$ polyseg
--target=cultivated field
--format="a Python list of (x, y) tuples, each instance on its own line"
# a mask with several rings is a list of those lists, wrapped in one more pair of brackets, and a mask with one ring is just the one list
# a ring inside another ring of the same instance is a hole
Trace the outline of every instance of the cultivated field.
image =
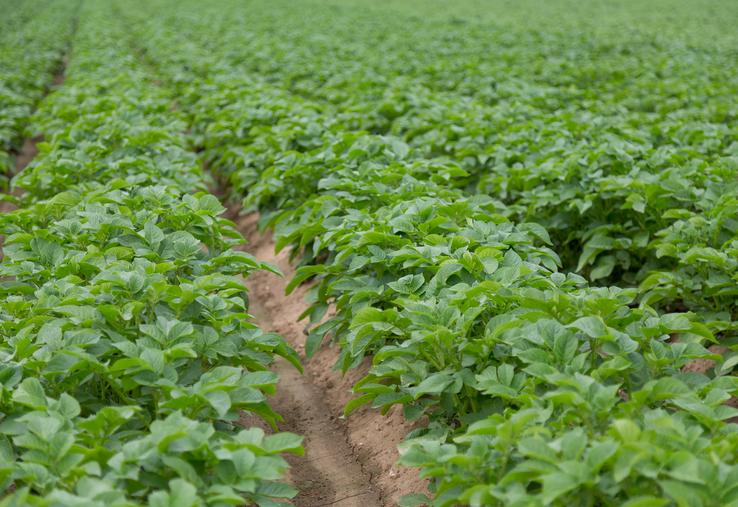
[(738, 507), (738, 2), (719, 0), (457, 0), (0, 0), (0, 506), (179, 507), (240, 505), (316, 507), (411, 506)]

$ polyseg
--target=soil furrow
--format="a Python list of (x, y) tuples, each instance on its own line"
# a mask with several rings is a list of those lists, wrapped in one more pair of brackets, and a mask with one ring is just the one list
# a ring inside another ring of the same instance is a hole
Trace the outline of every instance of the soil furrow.
[[(325, 405), (322, 392), (291, 365), (284, 361), (279, 361), (274, 370), (280, 377), (277, 394), (269, 399), (271, 406), (284, 417), (285, 421), (279, 424), (279, 429), (305, 435), (306, 457), (288, 457), (291, 465), (290, 482), (300, 491), (293, 501), (297, 507), (315, 507), (323, 505), (340, 505), (345, 507), (380, 506), (379, 497), (374, 491), (367, 476), (363, 472), (344, 436), (339, 424), (330, 414), (330, 409)], [(250, 310), (260, 326), (267, 330), (272, 330), (274, 325), (272, 318), (256, 300), (252, 298)], [(318, 459), (310, 460), (310, 455), (316, 455)]]
[[(415, 470), (395, 467), (398, 456), (397, 445), (413, 427), (402, 418), (400, 411), (391, 411), (388, 417), (368, 408), (359, 409), (346, 419), (341, 417), (343, 407), (352, 396), (351, 387), (368, 365), (344, 375), (333, 369), (338, 353), (335, 347), (325, 346), (305, 365), (305, 374), (301, 375), (285, 362), (280, 362), (275, 369), (280, 375), (278, 394), (270, 399), (270, 403), (286, 420), (279, 428), (306, 435), (306, 454), (304, 458), (291, 459), (293, 484), (302, 491), (295, 501), (297, 507), (348, 506), (395, 506), (403, 494), (426, 491), (427, 483), (419, 478)], [(277, 265), (284, 274), (284, 279), (264, 271), (251, 274), (246, 283), (249, 289), (250, 311), (262, 329), (279, 333), (287, 339), (299, 352), (303, 352), (305, 323), (297, 320), (308, 304), (304, 301), (305, 289), (300, 287), (287, 297), (284, 290), (294, 272), (285, 251), (275, 255), (275, 246), (270, 233), (260, 234), (256, 226), (258, 215), (254, 214), (239, 218), (236, 209), (231, 209), (230, 218), (237, 222), (240, 231), (249, 241), (244, 248), (261, 260)]]
[(18, 174), (24, 170), (36, 156), (38, 152), (37, 143), (44, 139), (41, 136), (25, 139), (21, 148), (15, 156), (15, 170), (14, 174)]
[[(37, 144), (43, 141), (43, 136), (30, 137), (25, 139), (21, 148), (17, 153), (15, 157), (15, 170), (14, 174), (19, 174), (28, 166), (38, 153)], [(69, 61), (71, 49), (71, 43), (52, 78), (52, 86), (47, 89), (44, 98), (54, 90), (62, 86), (66, 78), (66, 71)], [(76, 19), (74, 23), (75, 27), (74, 29), (76, 32)]]
[[(43, 141), (43, 136), (38, 136), (25, 138), (21, 147), (18, 151), (14, 153), (14, 167), (13, 172), (10, 176), (14, 176), (22, 172), (31, 163), (38, 153), (37, 144)], [(52, 79), (53, 86), (46, 91), (44, 98), (52, 91), (60, 86), (64, 83), (66, 76), (66, 69), (69, 59), (70, 46), (59, 67), (55, 73)], [(7, 201), (0, 201), (0, 213), (8, 213), (18, 208), (14, 203)], [(22, 194), (21, 189), (15, 188), (9, 193), (17, 197)]]
[[(369, 476), (364, 473), (345, 437), (345, 433), (325, 402), (323, 392), (315, 385), (310, 382), (309, 374), (302, 375), (290, 364), (282, 360), (277, 362), (273, 369), (280, 377), (277, 394), (269, 399), (271, 406), (284, 417), (285, 421), (279, 425), (279, 429), (294, 432), (305, 436), (306, 457), (288, 458), (291, 465), (290, 482), (300, 491), (294, 502), (297, 507), (311, 507), (338, 505), (345, 507), (376, 506), (381, 505), (379, 497), (373, 490)], [(270, 300), (274, 295), (262, 291), (271, 285), (266, 272), (251, 274), (246, 281), (250, 294), (249, 310), (260, 327), (266, 331), (275, 331), (285, 335), (282, 321), (282, 314), (275, 312)]]

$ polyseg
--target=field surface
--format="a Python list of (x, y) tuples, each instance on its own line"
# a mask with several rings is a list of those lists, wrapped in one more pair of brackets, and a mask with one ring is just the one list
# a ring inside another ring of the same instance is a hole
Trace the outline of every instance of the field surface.
[(218, 0), (0, 0), (0, 507), (397, 506), (738, 507), (738, 2), (711, 0), (455, 0)]

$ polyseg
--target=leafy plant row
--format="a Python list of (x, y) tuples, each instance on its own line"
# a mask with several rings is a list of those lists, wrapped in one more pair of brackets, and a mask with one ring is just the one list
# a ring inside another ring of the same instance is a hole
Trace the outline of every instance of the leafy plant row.
[[(348, 412), (365, 402), (384, 410), (400, 403), (411, 420), (427, 414), (440, 425), (404, 455), (404, 463), (423, 467), (427, 475), (438, 479), (435, 505), (516, 505), (561, 504), (618, 503), (637, 496), (678, 499), (687, 493), (706, 505), (719, 494), (726, 494), (725, 484), (708, 480), (716, 471), (702, 453), (722, 445), (734, 429), (723, 422), (736, 412), (722, 405), (736, 390), (729, 362), (716, 378), (680, 372), (693, 358), (712, 357), (699, 343), (711, 333), (682, 314), (660, 315), (647, 307), (633, 310), (636, 290), (589, 287), (580, 276), (556, 272), (557, 256), (547, 245), (546, 231), (535, 224), (512, 224), (498, 210), (497, 202), (485, 197), (468, 197), (443, 185), (457, 171), (429, 164), (402, 161), (390, 143), (364, 138), (341, 150), (329, 144), (322, 158), (330, 169), (316, 162), (315, 169), (323, 172), (315, 191), (294, 209), (281, 210), (274, 218), (279, 245), (305, 249), (310, 265), (300, 268), (293, 284), (318, 276), (310, 317), (317, 323), (332, 303), (338, 314), (311, 331), (307, 344), (310, 353), (327, 332), (340, 342), (342, 368), (357, 365), (367, 353), (373, 353), (373, 369), (355, 386), (358, 398), (347, 407)], [(671, 480), (683, 458), (697, 469), (710, 470), (695, 480), (694, 491), (684, 492)], [(298, 187), (309, 174), (299, 158), (281, 184)], [(733, 445), (727, 445), (718, 466), (733, 469)], [(510, 420), (512, 428), (498, 441), (496, 431)], [(268, 187), (274, 171), (254, 185)], [(514, 426), (523, 413), (532, 418), (520, 427)], [(615, 429), (622, 424), (634, 430), (620, 435)], [(703, 435), (696, 449), (688, 435)], [(537, 444), (545, 459), (527, 447)], [(674, 408), (687, 411), (673, 416)]]
[[(558, 271), (557, 245), (540, 224), (521, 222), (515, 205), (497, 188), (491, 197), (467, 193), (468, 184), (489, 176), (514, 186), (513, 176), (496, 166), (481, 168), (454, 150), (422, 151), (428, 144), (402, 126), (417, 121), (421, 128), (449, 129), (463, 137), (474, 119), (433, 115), (435, 104), (469, 104), (461, 90), (432, 91), (413, 112), (374, 109), (362, 70), (340, 82), (325, 77), (323, 64), (336, 54), (321, 49), (299, 53), (317, 17), (306, 12), (296, 38), (273, 36), (259, 20), (279, 18), (279, 11), (249, 10), (250, 34), (220, 17), (167, 16), (166, 2), (150, 12), (143, 42), (164, 76), (178, 86), (193, 125), (193, 141), (203, 148), (212, 168), (231, 178), (276, 229), (279, 247), (292, 246), (307, 265), (299, 269), (292, 286), (317, 276), (310, 315), (318, 323), (330, 304), (338, 313), (311, 331), (307, 350), (314, 350), (328, 332), (342, 346), (341, 367), (348, 368), (373, 353), (371, 371), (355, 386), (359, 397), (347, 407), (347, 412), (366, 402), (385, 411), (400, 403), (409, 419), (429, 416), (430, 424), (406, 444), (402, 460), (435, 480), (433, 505), (730, 505), (735, 503), (736, 453), (735, 409), (724, 404), (737, 392), (730, 360), (722, 362), (701, 345), (715, 337), (692, 314), (656, 312), (646, 304), (637, 307), (637, 289), (591, 286), (580, 275)], [(306, 88), (320, 90), (324, 78), (343, 94), (334, 100), (317, 100), (278, 86), (295, 79), (282, 59), (293, 50), (300, 54)], [(520, 85), (532, 100), (526, 110), (496, 109), (529, 120), (531, 115), (554, 114), (531, 120), (553, 136), (562, 131), (554, 113), (561, 102), (546, 104), (544, 92)], [(616, 161), (605, 151), (600, 168), (589, 167), (580, 177), (615, 178), (620, 168), (636, 166), (632, 157)], [(359, 43), (351, 48), (362, 56), (352, 70), (381, 58), (392, 60), (347, 22)], [(481, 137), (468, 153), (486, 160), (484, 145), (503, 150), (514, 145), (509, 139)], [(413, 67), (394, 77), (409, 101), (417, 101), (416, 75)], [(390, 135), (372, 135), (363, 114), (373, 111), (391, 120)], [(695, 358), (719, 360), (710, 374), (687, 371)], [(714, 156), (707, 151), (707, 164), (726, 163), (716, 174), (730, 175), (723, 143)], [(530, 195), (561, 192), (554, 182), (530, 186)], [(550, 154), (558, 165), (571, 148), (562, 144)], [(254, 59), (264, 64), (256, 76), (244, 72)], [(662, 208), (670, 210), (681, 197), (672, 191)], [(556, 174), (543, 160), (535, 160), (543, 175)], [(704, 209), (670, 219), (708, 217)], [(465, 77), (474, 90), (477, 61)], [(629, 188), (646, 177), (632, 171)], [(530, 131), (520, 131), (520, 140), (537, 139)], [(544, 212), (530, 215), (551, 227)], [(720, 179), (703, 188), (724, 190)], [(700, 286), (690, 296), (709, 299)], [(520, 153), (543, 151), (527, 143)], [(567, 225), (571, 231), (587, 230), (574, 221)], [(598, 134), (608, 143), (611, 125)], [(536, 182), (522, 171), (519, 183)], [(715, 332), (727, 329), (707, 318)], [(391, 90), (385, 80), (372, 90)], [(578, 210), (582, 217), (597, 217), (584, 208)], [(622, 209), (643, 213), (640, 204)], [(730, 310), (730, 296), (718, 311)], [(688, 278), (689, 268), (672, 272)], [(594, 200), (611, 201), (603, 191)], [(220, 42), (208, 42), (216, 30)], [(609, 147), (618, 155), (619, 140)], [(193, 34), (184, 42), (177, 33)], [(618, 81), (606, 87), (614, 94)], [(638, 203), (620, 192), (625, 202)], [(611, 222), (623, 223), (615, 212)]]
[(33, 1), (14, 4), (3, 9), (3, 19), (0, 26), (0, 176), (4, 185), (13, 168), (13, 153), (20, 149), (26, 126), (35, 106), (52, 84), (53, 74), (60, 66), (72, 35), (77, 2), (45, 1)]
[[(327, 27), (336, 19), (319, 8), (285, 19), (280, 9), (257, 9), (257, 17), (235, 6), (226, 17), (214, 11), (169, 17), (165, 6), (162, 15), (150, 21), (146, 39), (165, 54), (167, 45), (155, 41), (171, 36), (184, 18), (193, 29), (192, 41), (175, 34), (184, 55), (161, 54), (168, 66), (180, 66), (188, 53), (193, 55), (186, 67), (202, 76), (232, 76), (269, 94), (269, 101), (250, 100), (237, 94), (214, 96), (200, 110), (204, 120), (210, 112), (241, 119), (235, 131), (214, 119), (205, 147), (229, 145), (210, 151), (208, 157), (228, 157), (233, 185), (252, 194), (257, 175), (281, 161), (295, 165), (283, 152), (308, 153), (346, 130), (396, 136), (410, 147), (412, 157), (454, 163), (469, 174), (455, 183), (471, 193), (491, 195), (505, 203), (504, 213), (516, 222), (532, 221), (545, 226), (565, 270), (577, 272), (603, 285), (640, 287), (640, 299), (664, 311), (693, 311), (726, 341), (735, 337), (735, 271), (732, 259), (738, 233), (731, 218), (736, 197), (735, 104), (736, 63), (732, 53), (719, 46), (690, 47), (677, 38), (662, 40), (652, 32), (636, 33), (626, 42), (619, 34), (606, 34), (602, 41), (582, 42), (587, 33), (530, 32), (513, 25), (501, 28), (467, 22), (456, 25), (438, 21), (427, 30), (420, 20), (398, 15), (391, 28), (377, 29), (375, 14), (348, 7), (341, 12), (342, 23)], [(387, 33), (413, 33), (413, 44), (403, 45)], [(313, 31), (334, 33), (303, 45), (288, 41), (309, 39)], [(219, 57), (213, 57), (212, 32), (221, 39)], [(264, 143), (254, 141), (249, 130), (259, 130)], [(285, 186), (274, 176), (271, 189)]]
[[(624, 286), (640, 286), (640, 299), (663, 311), (694, 311), (725, 343), (735, 337), (735, 270), (731, 259), (735, 248), (735, 133), (732, 124), (735, 68), (729, 52), (715, 49), (697, 51), (671, 40), (666, 55), (647, 33), (613, 47), (609, 39), (593, 49), (561, 34), (522, 34), (518, 37), (546, 37), (547, 42), (574, 61), (589, 60), (596, 54), (595, 69), (566, 67), (566, 73), (549, 67), (536, 45), (519, 43), (497, 34), (479, 35), (480, 44), (494, 44), (496, 57), (492, 62), (471, 56), (486, 51), (449, 36), (455, 50), (445, 54), (421, 36), (401, 59), (385, 57), (390, 51), (368, 51), (375, 43), (373, 31), (359, 32), (345, 49), (341, 34), (322, 42), (331, 45), (302, 55), (303, 47), (286, 46), (285, 37), (245, 37), (232, 27), (253, 25), (255, 21), (239, 19), (237, 10), (225, 21), (213, 13), (191, 19), (195, 41), (178, 36), (185, 54), (172, 56), (164, 43), (158, 46), (163, 58), (180, 63), (187, 53), (195, 55), (187, 67), (206, 77), (218, 74), (222, 83), (231, 74), (266, 93), (264, 100), (222, 95), (210, 98), (210, 104), (238, 121), (239, 129), (230, 130), (227, 123), (212, 120), (205, 148), (228, 144), (223, 150), (211, 149), (207, 157), (227, 157), (233, 186), (253, 194), (252, 185), (260, 172), (283, 160), (294, 167), (294, 158), (281, 155), (286, 151), (308, 152), (344, 131), (391, 134), (408, 143), (412, 157), (459, 165), (469, 175), (456, 183), (472, 192), (493, 195), (504, 203), (503, 213), (516, 221), (533, 221), (546, 227), (565, 270)], [(283, 30), (306, 34), (320, 21), (311, 17), (278, 27), (273, 13), (262, 12), (258, 27), (266, 33)], [(197, 43), (197, 34), (207, 34), (214, 25), (225, 40), (234, 39), (216, 59), (206, 39)], [(612, 68), (632, 70), (609, 80), (580, 77), (577, 72), (602, 75)], [(167, 18), (150, 21), (150, 47), (169, 31), (157, 29)], [(271, 191), (288, 185), (278, 182), (279, 169), (269, 169)], [(437, 63), (402, 69), (396, 68), (400, 63), (430, 59)], [(259, 129), (266, 143), (253, 142), (249, 129)], [(308, 62), (320, 72), (298, 73)], [(638, 101), (654, 104), (655, 111), (644, 111)], [(497, 98), (478, 96), (487, 89), (497, 92)], [(651, 62), (648, 72), (639, 72), (643, 59)], [(210, 120), (207, 105), (198, 119)], [(693, 66), (680, 63), (687, 56), (696, 62)], [(522, 69), (537, 69), (534, 75), (521, 74)], [(345, 14), (352, 21), (361, 10)], [(414, 33), (436, 32), (419, 28)], [(461, 72), (458, 61), (467, 62)]]
[(276, 353), (300, 368), (296, 354), (279, 336), (265, 333), (249, 322), (247, 294), (240, 278), (257, 269), (274, 269), (233, 248), (243, 240), (230, 222), (220, 216), (224, 210), (216, 198), (204, 191), (206, 181), (193, 155), (184, 147), (184, 124), (172, 107), (172, 94), (156, 85), (125, 45), (127, 27), (113, 15), (108, 1), (87, 0), (82, 9), (66, 83), (45, 99), (34, 117), (33, 127), (46, 136), (36, 160), (13, 182), (24, 191), (18, 211), (0, 217), (0, 230), (5, 237), (0, 272), (0, 358), (0, 505), (160, 506), (285, 505), (296, 491), (280, 481), (288, 466), (282, 453), (302, 453), (301, 437), (288, 433), (265, 434), (262, 429), (242, 426), (242, 412), (255, 415), (273, 426), (279, 418), (266, 401), (278, 382), (269, 367)]

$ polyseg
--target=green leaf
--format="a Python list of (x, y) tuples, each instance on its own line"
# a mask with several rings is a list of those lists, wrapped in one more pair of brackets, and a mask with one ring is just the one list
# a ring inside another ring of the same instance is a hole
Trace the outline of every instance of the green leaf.
[(567, 326), (568, 327), (576, 329), (582, 332), (591, 338), (598, 338), (609, 334), (605, 322), (598, 316), (588, 316), (586, 317), (581, 317)]
[(579, 486), (579, 481), (575, 478), (567, 474), (556, 472), (555, 473), (547, 474), (542, 477), (542, 498), (545, 504), (549, 504), (563, 495), (573, 490)]
[(416, 387), (408, 389), (413, 398), (417, 400), (422, 396), (429, 394), (440, 394), (449, 386), (453, 383), (453, 377), (447, 373), (439, 372), (429, 376), (420, 383)]
[(47, 406), (47, 402), (43, 387), (37, 379), (33, 378), (25, 378), (20, 384), (13, 393), (12, 398), (14, 402), (24, 405), (36, 410), (44, 410)]
[(265, 450), (269, 452), (276, 453), (289, 452), (294, 454), (303, 455), (303, 450), (302, 445), (303, 437), (292, 433), (282, 432), (265, 437), (263, 445)]
[(625, 504), (624, 502), (623, 507), (663, 507), (669, 504), (669, 500), (662, 498), (655, 497), (651, 496), (639, 496), (639, 497), (630, 499)]
[(208, 402), (217, 412), (218, 416), (223, 417), (227, 414), (231, 407), (231, 400), (227, 392), (221, 391), (210, 391), (205, 396)]
[(376, 395), (372, 393), (368, 393), (370, 394), (365, 394), (358, 397), (353, 398), (345, 404), (343, 412), (344, 416), (348, 416), (358, 408), (370, 402), (374, 399)]

